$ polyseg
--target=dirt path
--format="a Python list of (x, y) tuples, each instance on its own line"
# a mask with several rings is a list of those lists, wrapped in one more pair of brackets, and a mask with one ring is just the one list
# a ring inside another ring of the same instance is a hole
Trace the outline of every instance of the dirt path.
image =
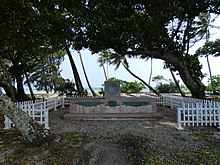
[(85, 148), (79, 159), (76, 164), (79, 165), (129, 165), (129, 163), (126, 158), (124, 151), (118, 146), (118, 143), (110, 139), (104, 139), (100, 138), (95, 140), (86, 147)]

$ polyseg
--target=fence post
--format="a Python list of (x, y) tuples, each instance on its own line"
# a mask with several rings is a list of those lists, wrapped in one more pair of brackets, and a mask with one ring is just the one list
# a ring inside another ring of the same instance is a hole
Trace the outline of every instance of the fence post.
[(172, 97), (170, 97), (171, 101), (170, 99), (171, 105), (170, 104), (171, 108), (172, 110), (173, 108), (173, 101)]
[(65, 99), (63, 94), (62, 96), (62, 104), (61, 108), (65, 108)]
[(177, 108), (177, 129), (179, 130), (183, 130), (183, 128), (181, 126), (181, 108)]
[(165, 106), (165, 96), (161, 96), (162, 98), (163, 106)]
[(4, 130), (7, 130), (11, 128), (11, 122), (9, 118), (5, 115), (4, 116), (5, 120), (4, 121), (4, 126), (5, 124)]
[[(42, 107), (41, 105), (41, 111), (44, 111), (44, 115), (45, 119), (44, 124), (45, 122), (45, 129), (50, 129), (49, 126), (49, 118), (48, 109), (46, 107)], [(42, 116), (41, 115), (41, 117), (42, 117)]]
[(58, 97), (55, 97), (54, 100), (54, 111), (58, 110), (57, 109), (57, 99), (56, 98)]
[(218, 127), (216, 128), (220, 129), (220, 103), (218, 103), (217, 107), (218, 119)]

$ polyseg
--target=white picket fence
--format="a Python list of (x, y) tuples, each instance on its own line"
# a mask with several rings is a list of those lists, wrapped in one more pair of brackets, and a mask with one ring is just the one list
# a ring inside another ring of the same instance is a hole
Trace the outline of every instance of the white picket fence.
[[(157, 98), (157, 104), (161, 104), (164, 106), (168, 106), (172, 109), (177, 109), (177, 129), (182, 131), (183, 127), (181, 126), (210, 126), (212, 125), (220, 127), (220, 103), (207, 100), (197, 99), (187, 97), (175, 96), (162, 96)], [(26, 101), (17, 103), (17, 106), (30, 116), (34, 120), (38, 121), (41, 124), (47, 129), (49, 129), (49, 110), (55, 110), (59, 107), (64, 108), (69, 105), (71, 100), (75, 99), (77, 97), (86, 97), (84, 96), (63, 96), (59, 97), (53, 97), (45, 99), (39, 99), (34, 101), (36, 102), (30, 101)], [(9, 129), (14, 126), (12, 122), (5, 115), (5, 122), (4, 120), (5, 128), (3, 129)]]
[(197, 99), (189, 97), (173, 96), (162, 96), (161, 98), (162, 102), (161, 100), (163, 106), (168, 106), (172, 109), (176, 109), (182, 107), (183, 107), (183, 105), (188, 103), (197, 104), (195, 103), (205, 104), (214, 103), (213, 101), (209, 100)]
[(220, 129), (220, 103), (218, 102), (213, 101), (209, 100), (197, 99), (188, 97), (174, 96), (164, 96), (160, 99), (162, 99), (162, 105), (170, 107), (172, 109), (176, 109), (177, 111), (177, 129), (179, 130), (183, 130), (183, 126), (218, 126)]
[[(49, 111), (52, 110), (57, 110), (57, 107), (65, 108), (66, 105), (67, 107), (70, 103), (70, 100), (72, 100), (79, 97), (87, 97), (85, 96), (61, 96), (59, 97), (52, 97), (45, 99), (38, 99), (34, 101), (30, 100), (31, 101), (25, 101), (16, 103), (18, 107), (31, 117), (34, 120), (38, 122), (43, 125), (46, 129), (49, 129)], [(9, 129), (13, 127), (14, 127), (14, 125), (12, 121), (6, 116), (3, 117), (5, 117), (4, 124), (5, 125), (4, 129)]]
[(177, 109), (177, 129), (179, 130), (183, 130), (182, 124), (184, 126), (218, 126), (220, 129), (220, 103), (186, 103), (188, 104), (183, 104), (183, 107)]
[[(50, 97), (52, 98), (44, 99), (38, 99), (34, 101), (28, 101), (20, 102), (16, 103), (18, 108), (19, 107), (22, 110), (34, 120), (38, 122), (42, 125), (47, 129), (49, 129), (49, 110), (52, 110), (53, 108), (55, 111), (58, 106), (61, 106), (62, 100), (62, 98), (58, 97)], [(13, 127), (14, 127), (14, 125), (12, 121), (6, 116), (5, 115), (4, 125), (5, 125), (4, 129), (9, 129)]]
[[(27, 105), (22, 107), (23, 108), (22, 110), (34, 120), (38, 122), (43, 125), (46, 129), (49, 129), (49, 119), (48, 110), (43, 108), (43, 106), (42, 106), (39, 108), (35, 108), (34, 104)], [(12, 121), (6, 116), (5, 115), (5, 119), (4, 123), (5, 125), (4, 129), (9, 129), (13, 127), (14, 127), (14, 125)]]

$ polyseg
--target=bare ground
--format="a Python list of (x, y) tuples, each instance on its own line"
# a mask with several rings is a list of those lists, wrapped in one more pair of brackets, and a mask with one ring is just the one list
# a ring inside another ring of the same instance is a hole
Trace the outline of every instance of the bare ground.
[[(23, 160), (27, 164), (35, 164), (39, 163), (44, 164), (65, 164), (88, 165), (127, 165), (132, 164), (136, 165), (147, 164), (219, 164), (220, 160), (219, 137), (219, 130), (215, 127), (186, 127), (183, 132), (176, 129), (176, 111), (169, 108), (159, 106), (158, 109), (163, 117), (156, 120), (88, 120), (79, 120), (63, 119), (62, 116), (67, 113), (67, 109), (60, 109), (50, 112), (50, 130), (54, 133), (61, 135), (62, 139), (58, 147), (54, 146), (38, 149), (28, 149), (30, 154), (28, 154), (27, 149), (24, 149), (24, 145), (20, 143), (22, 140), (19, 134), (9, 133), (2, 130), (0, 133), (0, 164), (22, 164)], [(13, 143), (19, 148), (19, 155), (14, 156), (15, 152), (18, 152)], [(22, 153), (27, 152), (26, 157)], [(7, 138), (12, 139), (7, 141), (6, 138)], [(10, 135), (12, 134), (14, 135), (10, 138)], [(15, 143), (18, 139), (19, 143)], [(207, 146), (209, 146), (207, 151)]]

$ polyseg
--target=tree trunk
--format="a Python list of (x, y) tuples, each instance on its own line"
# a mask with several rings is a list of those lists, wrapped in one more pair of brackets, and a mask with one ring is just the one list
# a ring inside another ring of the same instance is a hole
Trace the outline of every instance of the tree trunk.
[(84, 75), (86, 79), (87, 84), (91, 92), (94, 97), (97, 96), (97, 95), (90, 84), (89, 79), (88, 81), (88, 76), (87, 76), (85, 68), (83, 62), (81, 53), (78, 51), (80, 58), (81, 64), (83, 69)]
[(190, 91), (193, 97), (197, 98), (201, 98), (201, 99), (205, 98), (205, 94), (204, 90), (205, 88), (200, 79), (197, 75), (197, 77), (194, 76), (193, 78), (189, 71), (185, 64), (185, 63), (182, 59), (182, 55), (177, 55), (178, 52), (166, 52), (166, 50), (164, 51), (155, 51), (139, 50), (141, 51), (130, 52), (128, 53), (132, 55), (141, 54), (145, 55), (147, 57), (151, 57), (163, 60), (173, 65), (178, 71), (182, 80), (187, 87)]
[(25, 76), (28, 87), (31, 95), (32, 100), (35, 100), (35, 97), (30, 83), (28, 74), (26, 73), (25, 72)]
[(160, 94), (152, 87), (148, 84), (142, 79), (136, 75), (132, 72), (131, 71), (130, 69), (123, 64), (124, 68), (133, 76), (139, 80), (144, 84), (152, 91), (157, 95), (160, 96)]
[(9, 73), (5, 64), (1, 56), (0, 57), (0, 65), (2, 66), (3, 74), (3, 75), (6, 79), (7, 85), (5, 83), (5, 88), (4, 88), (7, 95), (8, 96), (12, 99), (13, 102), (17, 101), (16, 100), (15, 93), (13, 87), (10, 73)]
[(73, 73), (75, 79), (76, 87), (79, 93), (80, 94), (84, 95), (85, 94), (83, 86), (79, 75), (75, 64), (70, 51), (68, 46), (67, 45), (66, 41), (65, 43), (64, 41), (63, 46), (64, 46), (66, 51), (69, 58)]
[(104, 63), (103, 66), (102, 66), (105, 78), (106, 82), (108, 79), (105, 68)]
[(169, 53), (165, 53), (164, 56), (164, 60), (175, 66), (179, 73), (182, 80), (187, 87), (190, 91), (192, 95), (192, 97), (203, 99), (205, 98), (204, 86), (201, 81), (199, 77), (192, 77), (189, 71), (184, 62), (179, 56), (175, 56), (175, 55)]
[[(1, 86), (4, 90), (6, 94), (9, 98), (11, 98), (12, 101), (15, 102), (16, 102), (17, 94), (16, 88), (12, 85), (11, 84), (12, 87), (10, 87), (7, 83), (3, 82), (0, 82), (0, 88)], [(12, 99), (12, 94), (13, 96), (14, 94), (14, 99)], [(12, 88), (12, 90), (10, 89)]]
[(18, 75), (19, 74), (15, 75), (16, 80), (17, 84), (17, 87), (18, 97), (17, 101), (23, 101), (30, 100), (30, 99), (25, 93), (23, 85), (23, 81), (21, 75), (20, 74)]
[(176, 85), (176, 86), (180, 93), (182, 97), (185, 97), (185, 95), (182, 91), (180, 87), (179, 83), (176, 78), (172, 70), (170, 69), (171, 74)]
[(24, 140), (29, 144), (37, 146), (37, 145), (41, 145), (52, 140), (52, 136), (49, 131), (50, 130), (47, 130), (39, 124), (37, 122), (33, 121), (30, 117), (26, 115), (26, 113), (19, 109), (17, 107), (8, 97), (3, 94), (0, 94), (0, 112), (1, 112), (5, 115), (13, 122), (15, 126), (23, 136)]
[(153, 69), (152, 62), (153, 58), (151, 56), (151, 66), (149, 79), (148, 85), (149, 84), (150, 86), (152, 74)]

